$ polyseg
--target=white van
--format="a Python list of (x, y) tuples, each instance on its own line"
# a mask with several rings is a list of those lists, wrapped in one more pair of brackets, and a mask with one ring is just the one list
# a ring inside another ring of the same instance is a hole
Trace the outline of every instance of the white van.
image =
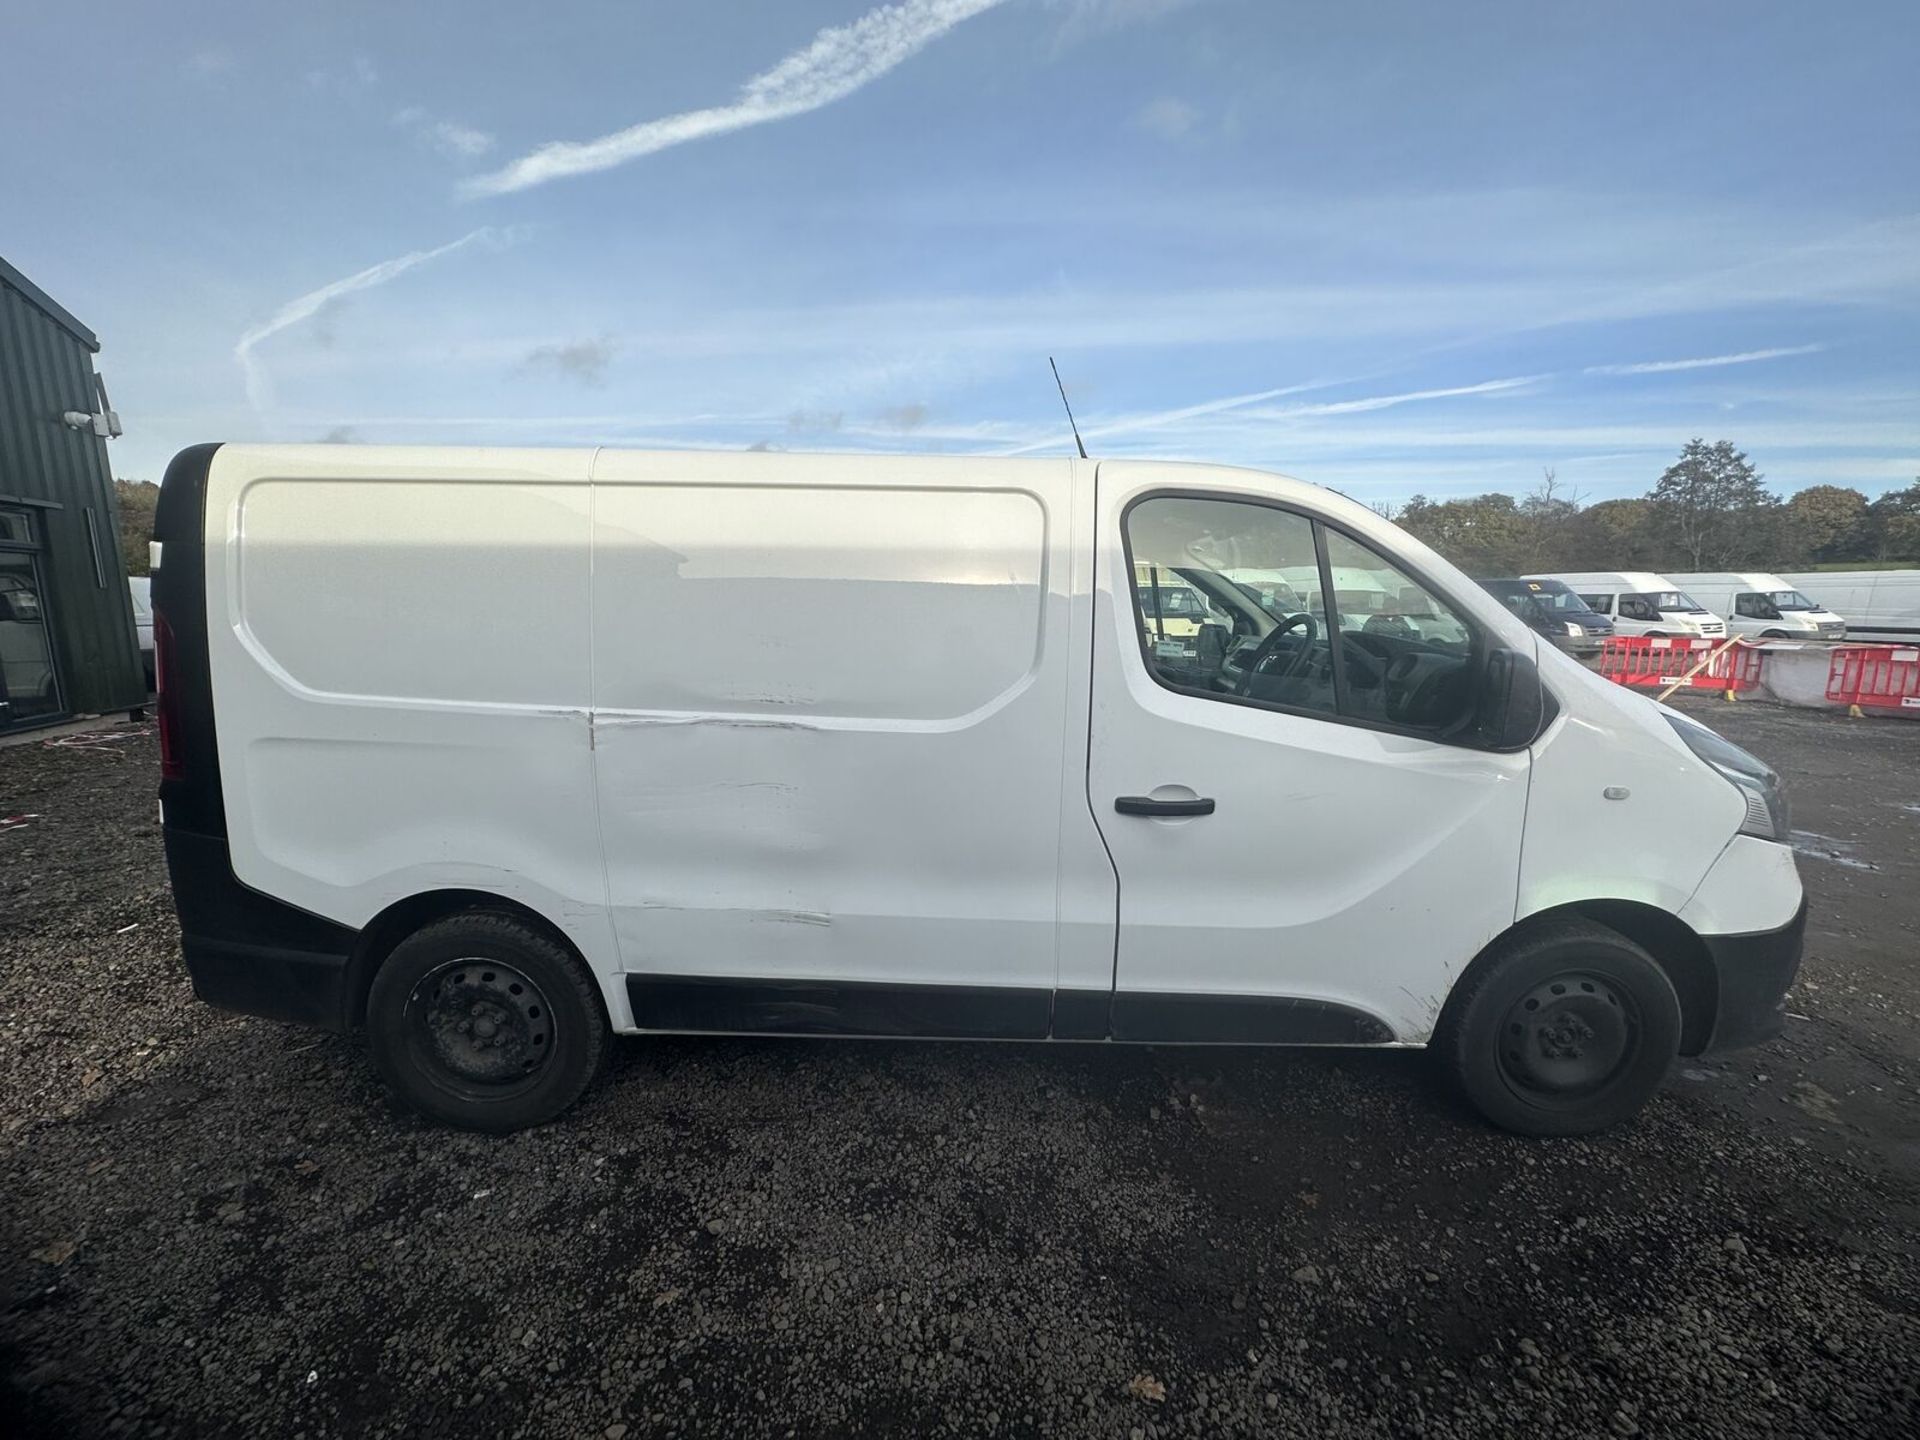
[(1845, 636), (1846, 623), (1779, 576), (1762, 572), (1673, 574), (1669, 579), (1710, 610), (1724, 617), (1730, 634), (1777, 639), (1838, 640)]
[(1530, 580), (1558, 580), (1577, 594), (1592, 610), (1611, 619), (1617, 635), (1665, 636), (1723, 638), (1727, 633), (1725, 622), (1666, 577), (1649, 572), (1584, 572), (1524, 576)]
[(1790, 586), (1816, 594), (1845, 623), (1845, 639), (1910, 645), (1920, 641), (1920, 569), (1814, 572), (1783, 576)]
[(128, 578), (129, 595), (136, 631), (136, 638), (148, 684), (152, 685), (155, 678), (154, 645), (150, 592), (150, 576), (135, 576)]
[[(501, 1131), (553, 1118), (584, 1092), (616, 1033), (687, 1032), (1426, 1048), (1485, 1116), (1522, 1133), (1589, 1132), (1636, 1112), (1679, 1054), (1737, 1046), (1773, 1033), (1798, 962), (1805, 912), (1777, 776), (1699, 724), (1586, 673), (1430, 550), (1362, 506), (1307, 484), (1251, 471), (1127, 461), (314, 447), (198, 446), (170, 465), (156, 515), (163, 823), (187, 966), (204, 1000), (263, 1016), (367, 1031), (374, 1062), (405, 1102), (454, 1125)], [(1215, 644), (1163, 658), (1149, 641), (1134, 576), (1163, 565), (1229, 618)], [(1317, 573), (1336, 613), (1273, 615), (1228, 569)], [(1414, 623), (1346, 625), (1332, 577), (1346, 568), (1380, 577)]]

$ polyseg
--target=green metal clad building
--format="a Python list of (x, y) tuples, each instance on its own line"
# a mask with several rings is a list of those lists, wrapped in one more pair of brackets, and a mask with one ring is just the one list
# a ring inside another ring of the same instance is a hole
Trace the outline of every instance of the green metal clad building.
[(132, 709), (144, 704), (148, 693), (118, 538), (118, 515), (106, 440), (120, 430), (91, 362), (100, 345), (94, 334), (15, 269), (0, 258), (0, 733), (80, 714)]

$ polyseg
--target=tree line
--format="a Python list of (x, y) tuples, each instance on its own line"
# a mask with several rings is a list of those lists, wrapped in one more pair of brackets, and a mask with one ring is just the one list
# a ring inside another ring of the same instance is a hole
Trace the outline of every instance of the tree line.
[(1689, 572), (1750, 569), (1775, 572), (1828, 563), (1864, 562), (1895, 568), (1920, 562), (1920, 479), (1871, 500), (1858, 488), (1817, 484), (1783, 499), (1769, 491), (1751, 460), (1727, 440), (1691, 439), (1646, 495), (1584, 504), (1580, 495), (1562, 487), (1553, 469), (1524, 497), (1495, 493), (1438, 502), (1417, 494), (1401, 507), (1375, 507), (1470, 573), (1486, 577), (1557, 571), (1605, 570)]
[(160, 488), (152, 482), (115, 479), (114, 484), (118, 514), (118, 537), (126, 572), (130, 576), (143, 576), (149, 573), (149, 545)]

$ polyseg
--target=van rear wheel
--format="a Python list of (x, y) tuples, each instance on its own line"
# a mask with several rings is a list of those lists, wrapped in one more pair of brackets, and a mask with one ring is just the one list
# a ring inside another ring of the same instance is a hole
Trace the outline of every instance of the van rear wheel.
[(430, 923), (399, 944), (376, 973), (368, 998), (367, 1029), (374, 1063), (394, 1094), (411, 1109), (458, 1128), (504, 1133), (551, 1121), (573, 1105), (597, 1075), (607, 1055), (609, 1028), (596, 983), (577, 957), (555, 938), (515, 916), (471, 912)]
[(1496, 1126), (1527, 1135), (1576, 1135), (1603, 1130), (1636, 1114), (1662, 1083), (1678, 1051), (1682, 1019), (1678, 996), (1664, 971), (1644, 949), (1618, 933), (1589, 921), (1563, 920), (1539, 926), (1512, 939), (1468, 973), (1445, 1010), (1432, 1045), (1441, 1067), (1471, 1105)]

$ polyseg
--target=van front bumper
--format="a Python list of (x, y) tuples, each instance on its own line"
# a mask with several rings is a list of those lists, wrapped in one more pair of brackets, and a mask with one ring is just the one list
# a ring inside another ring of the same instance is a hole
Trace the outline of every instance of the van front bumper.
[(1804, 897), (1790, 922), (1777, 929), (1743, 934), (1702, 936), (1715, 977), (1716, 997), (1713, 1026), (1700, 1054), (1718, 1053), (1754, 1045), (1776, 1035), (1784, 1025), (1785, 995), (1794, 981), (1802, 956), (1808, 906)]
[(1552, 643), (1565, 652), (1579, 658), (1588, 658), (1600, 654), (1609, 635), (1589, 633), (1578, 637), (1570, 636), (1551, 637)]

